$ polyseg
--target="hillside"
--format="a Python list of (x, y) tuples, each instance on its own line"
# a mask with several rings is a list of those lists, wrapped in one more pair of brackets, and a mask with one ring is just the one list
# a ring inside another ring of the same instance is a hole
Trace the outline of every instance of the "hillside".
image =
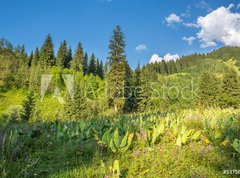
[[(0, 44), (0, 141), (2, 148), (0, 155), (0, 169), (1, 177), (215, 177), (221, 177), (225, 174), (224, 170), (238, 170), (240, 161), (239, 119), (240, 111), (240, 79), (239, 60), (237, 52), (240, 48), (234, 47), (221, 48), (208, 54), (195, 54), (183, 57), (175, 62), (174, 61), (149, 64), (132, 70), (125, 57), (123, 39), (119, 42), (120, 26), (113, 31), (117, 37), (110, 41), (110, 51), (111, 57), (105, 65), (92, 54), (90, 58), (79, 43), (73, 56), (65, 42), (61, 43), (56, 57), (53, 51), (51, 37), (47, 36), (42, 48), (29, 55), (25, 51), (24, 47), (15, 47), (5, 40)], [(122, 48), (119, 50), (119, 43)]]

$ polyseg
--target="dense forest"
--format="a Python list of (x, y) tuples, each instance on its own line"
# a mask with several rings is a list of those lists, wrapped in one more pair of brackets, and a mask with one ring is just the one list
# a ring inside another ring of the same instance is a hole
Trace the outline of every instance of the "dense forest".
[[(129, 113), (142, 112), (140, 113), (168, 111), (189, 108), (204, 107), (239, 108), (239, 93), (240, 89), (239, 80), (240, 47), (224, 47), (207, 54), (195, 54), (181, 57), (180, 60), (167, 62), (163, 60), (162, 62), (145, 64), (141, 67), (139, 63), (135, 70), (131, 69), (127, 61), (127, 57), (125, 51), (125, 40), (124, 35), (119, 26), (114, 29), (109, 45), (109, 56), (105, 64), (93, 54), (89, 55), (83, 48), (83, 45), (79, 42), (74, 53), (64, 39), (55, 55), (51, 34), (47, 36), (41, 48), (36, 47), (36, 51), (27, 54), (25, 50), (24, 45), (15, 47), (5, 39), (2, 39), (0, 45), (1, 72), (0, 79), (1, 91), (14, 89), (25, 89), (30, 91), (29, 94), (34, 93), (34, 97), (40, 97), (41, 79), (43, 74), (52, 74), (52, 80), (47, 89), (46, 97), (52, 96), (56, 88), (60, 90), (59, 96), (63, 98), (62, 106), (57, 109), (55, 114), (74, 119), (85, 117), (93, 117), (105, 114)], [(64, 79), (64, 75), (74, 75), (74, 101), (72, 102), (67, 91)], [(30, 112), (40, 112), (41, 108), (41, 103), (37, 103), (37, 108)], [(184, 98), (181, 95), (189, 96)]]
[(54, 45), (50, 33), (46, 38), (43, 44), (30, 53), (27, 53), (24, 46), (15, 46), (6, 39), (0, 39), (0, 142), (2, 146), (0, 170), (3, 177), (107, 177), (129, 177), (203, 177), (222, 176), (223, 170), (235, 170), (239, 169), (240, 151), (239, 128), (240, 90), (240, 47), (223, 47), (206, 54), (195, 54), (184, 56), (177, 60), (166, 61), (144, 64), (139, 63), (135, 69), (130, 68), (127, 60), (125, 36), (120, 26), (116, 26), (109, 42), (109, 50), (107, 59), (102, 60), (84, 50), (84, 44), (79, 42), (76, 49), (72, 49), (64, 39), (61, 43), (58, 50), (54, 51)]

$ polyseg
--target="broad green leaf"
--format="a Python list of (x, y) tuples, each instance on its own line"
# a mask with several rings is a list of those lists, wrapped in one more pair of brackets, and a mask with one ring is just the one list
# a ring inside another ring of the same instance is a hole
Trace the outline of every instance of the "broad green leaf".
[(134, 135), (132, 132), (130, 135), (129, 133), (127, 145), (123, 148), (122, 147), (122, 152), (124, 152), (128, 150), (131, 145)]
[(117, 151), (117, 149), (114, 143), (113, 139), (111, 139), (110, 142), (110, 148), (112, 151), (112, 152), (116, 153)]
[(109, 145), (110, 141), (110, 136), (111, 138), (110, 131), (106, 131), (103, 136), (102, 138), (102, 142), (107, 145)]
[(127, 145), (128, 134), (128, 130), (127, 132), (123, 138), (121, 142), (120, 148), (121, 146), (121, 148)]
[(114, 142), (116, 147), (119, 148), (120, 144), (119, 136), (118, 127), (114, 132), (114, 136), (113, 134), (114, 138)]

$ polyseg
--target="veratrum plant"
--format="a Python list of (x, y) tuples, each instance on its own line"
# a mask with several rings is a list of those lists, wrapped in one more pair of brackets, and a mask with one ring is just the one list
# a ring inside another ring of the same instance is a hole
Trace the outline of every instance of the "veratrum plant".
[(154, 145), (157, 141), (159, 139), (160, 135), (164, 133), (165, 127), (163, 122), (162, 121), (159, 125), (155, 126), (152, 130), (148, 130), (146, 136), (147, 134), (147, 143), (150, 145)]
[(134, 135), (133, 133), (129, 134), (127, 130), (127, 132), (123, 138), (121, 139), (119, 135), (118, 128), (114, 131), (113, 135), (110, 140), (110, 145), (109, 145), (112, 152), (117, 153), (122, 153), (127, 151), (131, 145)]
[(206, 119), (204, 123), (204, 131), (207, 137), (216, 145), (218, 145), (223, 142), (230, 141), (230, 142), (234, 140), (238, 134), (236, 130), (235, 132), (234, 125), (234, 118), (230, 117), (230, 118), (226, 120), (222, 119), (210, 118), (212, 119)]
[(118, 128), (114, 131), (113, 135), (111, 135), (110, 131), (106, 131), (103, 135), (101, 140), (96, 134), (94, 135), (95, 139), (99, 145), (100, 144), (103, 148), (107, 147), (114, 153), (122, 153), (127, 151), (131, 145), (134, 135), (133, 133), (129, 134), (128, 130), (127, 132), (122, 139), (121, 139), (119, 135)]
[(176, 143), (177, 146), (182, 146), (182, 144), (185, 144), (191, 140), (194, 140), (195, 141), (199, 139), (201, 135), (202, 130), (201, 132), (201, 130), (196, 131), (193, 129), (187, 130), (185, 126), (182, 126), (181, 132), (178, 135), (178, 137)]

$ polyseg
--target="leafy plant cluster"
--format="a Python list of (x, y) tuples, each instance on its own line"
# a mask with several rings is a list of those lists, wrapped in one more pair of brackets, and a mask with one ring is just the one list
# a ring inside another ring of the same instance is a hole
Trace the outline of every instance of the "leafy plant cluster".
[[(168, 144), (172, 144), (179, 148), (183, 148), (194, 143), (201, 145), (212, 145), (224, 150), (230, 151), (235, 158), (239, 160), (239, 139), (240, 127), (238, 115), (235, 114), (227, 115), (223, 113), (216, 117), (212, 118), (208, 113), (204, 113), (204, 118), (198, 121), (202, 123), (201, 129), (192, 123), (195, 118), (189, 119), (192, 111), (183, 113), (177, 117), (173, 114), (168, 114), (164, 116), (156, 115), (139, 115), (125, 116), (123, 115), (118, 117), (66, 122), (57, 121), (53, 122), (27, 124), (25, 123), (14, 125), (10, 122), (4, 126), (5, 134), (3, 139), (1, 172), (5, 175), (9, 174), (10, 165), (16, 160), (20, 160), (39, 149), (50, 146), (53, 144), (57, 145), (65, 142), (74, 143), (81, 147), (89, 143), (95, 145), (101, 153), (107, 154), (111, 154), (116, 158), (137, 150), (157, 150), (160, 145)], [(38, 164), (36, 158), (31, 164)], [(39, 160), (42, 160), (40, 155)]]

